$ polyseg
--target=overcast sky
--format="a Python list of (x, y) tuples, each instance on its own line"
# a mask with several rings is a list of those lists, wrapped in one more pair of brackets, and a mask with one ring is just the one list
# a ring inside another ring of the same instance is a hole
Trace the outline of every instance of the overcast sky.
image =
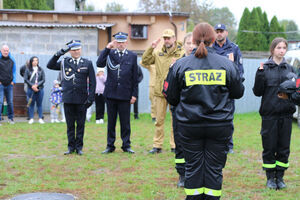
[[(219, 8), (224, 7), (228, 7), (235, 17), (238, 23), (242, 15), (244, 8), (248, 7), (251, 12), (253, 7), (261, 7), (262, 11), (267, 13), (268, 18), (269, 22), (275, 14), (279, 20), (286, 19), (295, 21), (300, 30), (300, 7), (296, 4), (297, 0), (209, 0), (213, 5), (215, 7)], [(130, 12), (138, 9), (139, 0), (117, 0), (119, 1), (111, 0), (87, 0), (87, 3), (94, 5), (96, 10), (100, 10), (104, 11), (105, 7), (107, 3), (116, 2), (123, 5), (125, 9)]]

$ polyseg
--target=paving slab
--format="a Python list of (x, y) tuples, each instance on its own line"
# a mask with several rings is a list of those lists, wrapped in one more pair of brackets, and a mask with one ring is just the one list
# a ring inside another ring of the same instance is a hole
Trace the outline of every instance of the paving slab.
[(24, 194), (16, 196), (9, 200), (75, 200), (74, 196), (70, 194), (56, 193), (27, 193), (29, 194)]

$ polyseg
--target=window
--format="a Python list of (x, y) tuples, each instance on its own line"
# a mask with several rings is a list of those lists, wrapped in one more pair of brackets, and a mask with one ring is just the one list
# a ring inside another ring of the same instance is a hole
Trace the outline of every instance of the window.
[(146, 25), (131, 25), (131, 38), (134, 39), (147, 39), (148, 35), (148, 26)]

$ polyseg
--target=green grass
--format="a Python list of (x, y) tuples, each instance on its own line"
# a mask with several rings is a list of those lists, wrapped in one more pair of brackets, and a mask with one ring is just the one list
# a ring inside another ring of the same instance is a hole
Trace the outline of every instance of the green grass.
[[(148, 155), (148, 151), (152, 148), (153, 135), (155, 129), (149, 114), (140, 114), (140, 120), (131, 119), (132, 136), (131, 134), (132, 148), (137, 152), (132, 156), (121, 151), (121, 140), (119, 134), (119, 122), (117, 130), (116, 152), (108, 155), (101, 155), (106, 146), (106, 124), (97, 126), (94, 122), (86, 123), (84, 142), (84, 156), (72, 155), (64, 157), (63, 152), (67, 150), (66, 124), (37, 124), (17, 123), (13, 125), (4, 124), (0, 128), (0, 199), (7, 199), (19, 194), (35, 192), (57, 192), (70, 193), (82, 200), (162, 200), (185, 199), (184, 190), (176, 188), (178, 176), (174, 168), (174, 155), (170, 151), (169, 141), (170, 119), (168, 115), (165, 126), (166, 132), (162, 154), (156, 155)], [(262, 163), (261, 156), (262, 149), (260, 133), (261, 118), (257, 113), (235, 115), (235, 131), (234, 136), (235, 154), (229, 155), (226, 166), (223, 171), (224, 177), (223, 184), (222, 199), (233, 200), (291, 200), (300, 199), (300, 130), (294, 121), (291, 145), (290, 166), (286, 173), (285, 179), (288, 187), (286, 190), (276, 191), (266, 189), (265, 184), (266, 180), (265, 175), (261, 168)]]

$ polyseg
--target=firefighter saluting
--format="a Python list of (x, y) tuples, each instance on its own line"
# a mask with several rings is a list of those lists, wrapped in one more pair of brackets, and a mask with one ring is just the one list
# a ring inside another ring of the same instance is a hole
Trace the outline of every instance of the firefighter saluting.
[(178, 124), (178, 132), (180, 136), (180, 142), (184, 152), (186, 164), (186, 168), (184, 188), (187, 196), (186, 199), (220, 199), (222, 183), (222, 170), (226, 162), (228, 147), (227, 145), (231, 136), (233, 113), (233, 105), (230, 99), (237, 99), (242, 97), (244, 92), (244, 87), (237, 66), (225, 57), (216, 54), (211, 47), (216, 37), (212, 26), (206, 23), (200, 23), (194, 28), (193, 35), (193, 42), (197, 47), (190, 56), (185, 57), (179, 60), (171, 67), (165, 83), (163, 92), (168, 102), (172, 105), (176, 106), (176, 113)]
[[(68, 146), (68, 151), (64, 153), (66, 155), (71, 154), (76, 151), (77, 155), (82, 155), (83, 141), (85, 124), (86, 112), (87, 108), (91, 106), (94, 100), (95, 88), (96, 84), (95, 75), (94, 69), (91, 61), (81, 57), (81, 42), (78, 40), (73, 40), (68, 43), (67, 42), (68, 48), (59, 50), (50, 60), (47, 65), (47, 69), (61, 70), (62, 78), (63, 95), (62, 95), (67, 126)], [(57, 60), (68, 51), (72, 57), (64, 57), (61, 62)], [(75, 132), (75, 121), (77, 125), (76, 128), (76, 135)]]

